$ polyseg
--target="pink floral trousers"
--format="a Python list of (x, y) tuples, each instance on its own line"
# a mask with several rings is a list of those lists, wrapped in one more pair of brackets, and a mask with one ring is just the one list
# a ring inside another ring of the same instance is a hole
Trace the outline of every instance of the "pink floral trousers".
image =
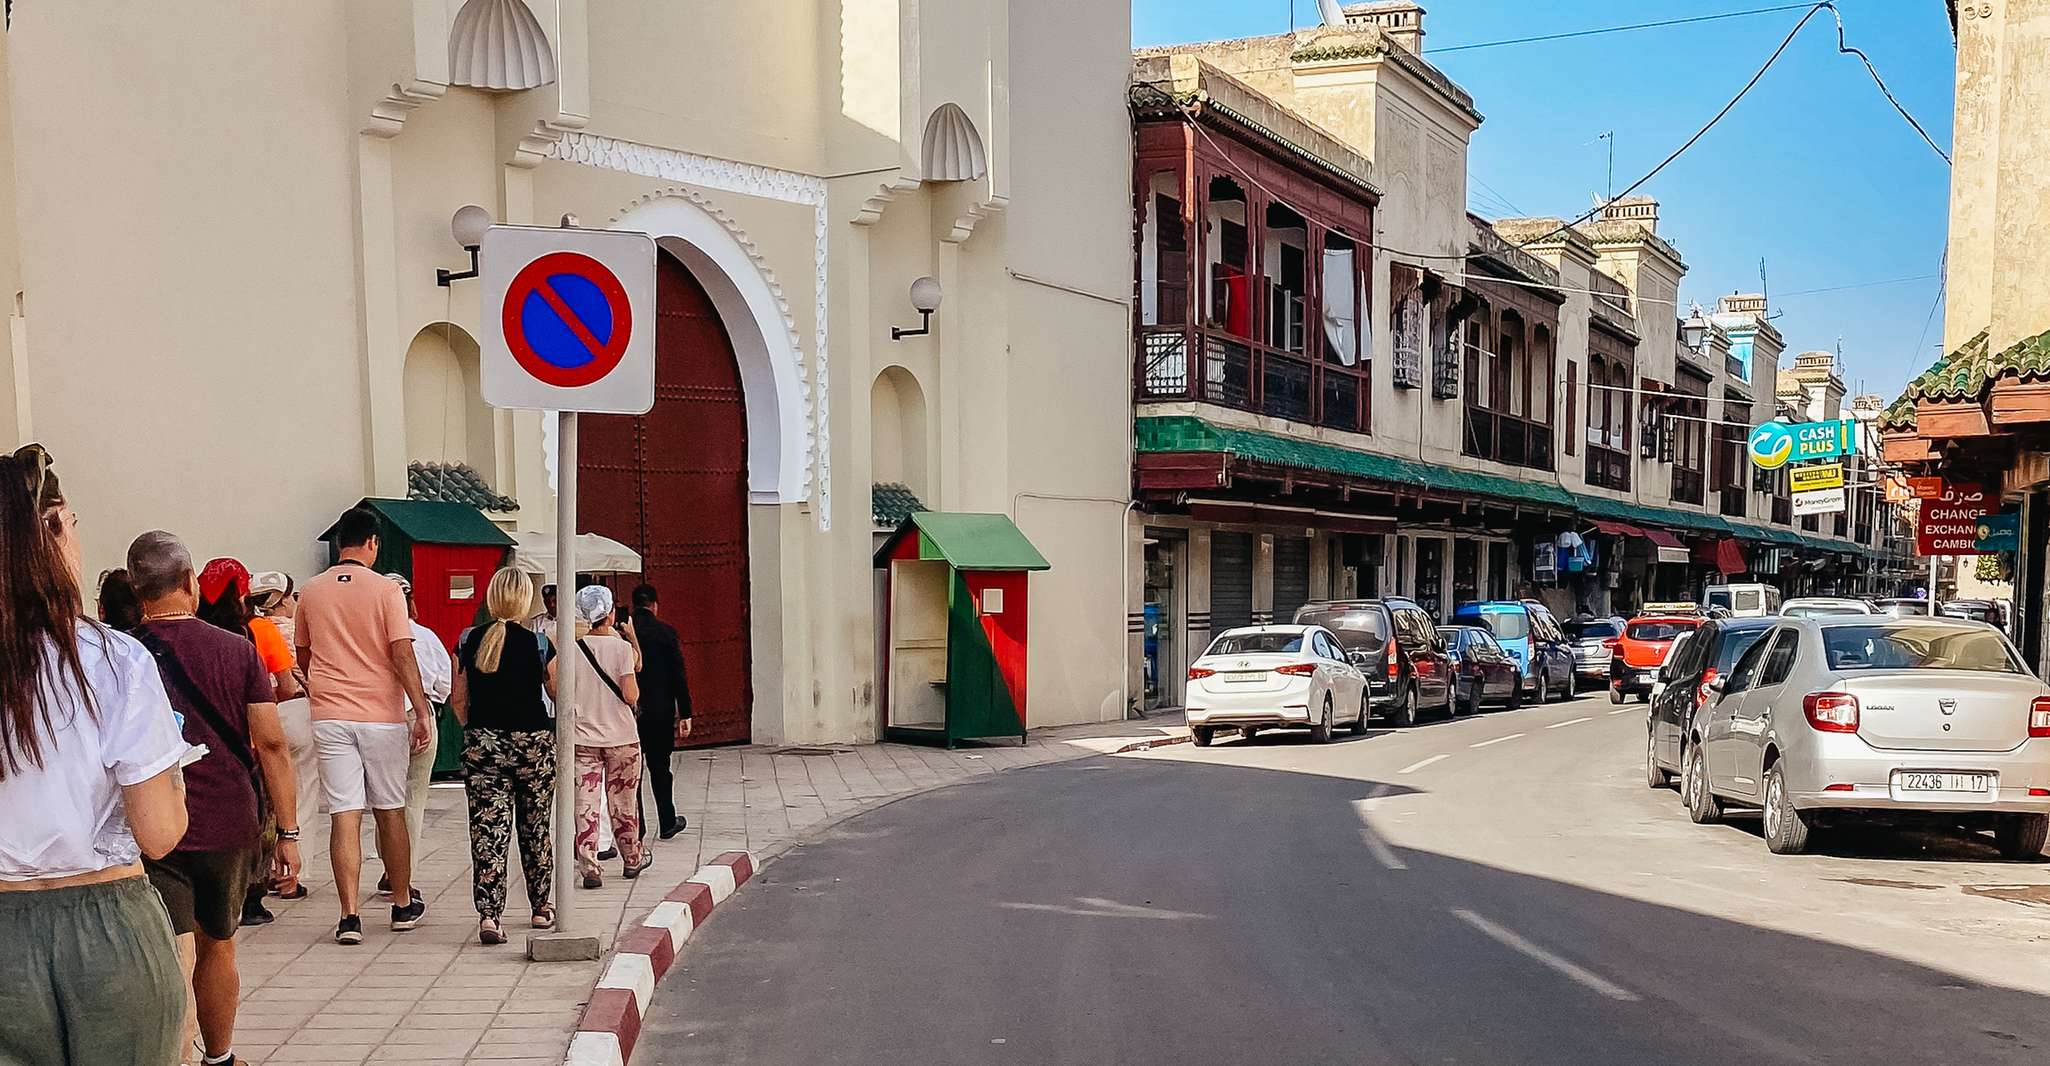
[(600, 792), (602, 788), (609, 808), (612, 835), (625, 867), (630, 869), (641, 863), (644, 845), (639, 831), (638, 794), (643, 769), (639, 743), (606, 747), (576, 745), (574, 758), (576, 815), (575, 862), (580, 876), (598, 875), (598, 828)]

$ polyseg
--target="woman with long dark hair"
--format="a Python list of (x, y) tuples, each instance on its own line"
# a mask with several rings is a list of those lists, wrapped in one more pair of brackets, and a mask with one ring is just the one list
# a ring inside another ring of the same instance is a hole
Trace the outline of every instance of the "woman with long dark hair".
[[(252, 575), (237, 559), (222, 557), (208, 561), (199, 575), (200, 597), (196, 618), (253, 642), (265, 671), (271, 675), (277, 703), (300, 695), (293, 652), (273, 621), (258, 617), (247, 601)], [(276, 916), (262, 903), (265, 895), (272, 890), (289, 899), (303, 898), (306, 892), (295, 876), (272, 868), (277, 836), (274, 814), (265, 800), (266, 792), (259, 773), (255, 791), (258, 797), (261, 846), (256, 848), (241, 920), (243, 926), (261, 926), (274, 921)]]
[(47, 452), (33, 444), (0, 460), (0, 623), (0, 812), (0, 945), (1, 1061), (39, 1066), (96, 1066), (107, 1063), (159, 1064), (178, 1061), (186, 993), (166, 908), (144, 875), (140, 858), (167, 855), (185, 833), (187, 815), (178, 768), (187, 748), (152, 657), (134, 639), (85, 618), (77, 519), (64, 498)]

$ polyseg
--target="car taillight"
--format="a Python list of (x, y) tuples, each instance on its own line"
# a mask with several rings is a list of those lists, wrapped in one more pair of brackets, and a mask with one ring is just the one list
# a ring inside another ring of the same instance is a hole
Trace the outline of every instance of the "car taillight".
[(1812, 728), (1823, 732), (1856, 733), (1859, 721), (1859, 702), (1852, 694), (1837, 692), (1809, 693), (1804, 699), (1804, 713)]
[(1200, 667), (1191, 667), (1188, 672), (1188, 679), (1193, 681), (1203, 679), (1214, 675), (1216, 671), (1208, 668)]
[(1616, 636), (1612, 636), (1603, 639), (1601, 643), (1612, 655), (1619, 650), (1621, 643), (1621, 638)]
[(1710, 686), (1719, 675), (1719, 671), (1712, 667), (1705, 670), (1696, 695), (1696, 707), (1697, 711), (1704, 707), (1712, 694)]
[(2050, 696), (2039, 696), (2032, 701), (2028, 725), (2028, 736), (2032, 738), (2041, 738), (2050, 737)]
[(1302, 676), (1313, 675), (1316, 668), (1314, 664), (1306, 663), (1297, 663), (1279, 666), (1274, 668), (1273, 672), (1280, 674)]
[(1391, 637), (1386, 648), (1387, 678), (1391, 681), (1398, 680), (1400, 676), (1400, 669), (1399, 652), (1397, 642)]
[(1414, 665), (1414, 669), (1418, 676), (1427, 678), (1436, 676), (1437, 669), (1435, 664), (1430, 658), (1420, 658)]

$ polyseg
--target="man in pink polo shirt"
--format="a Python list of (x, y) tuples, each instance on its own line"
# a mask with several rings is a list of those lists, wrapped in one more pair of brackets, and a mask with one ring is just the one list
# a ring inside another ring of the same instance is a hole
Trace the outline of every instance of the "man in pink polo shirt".
[[(414, 634), (400, 587), (373, 569), (379, 550), (378, 519), (374, 512), (356, 507), (342, 515), (334, 530), (339, 562), (306, 585), (302, 592), (294, 629), (299, 662), (304, 666), (321, 780), (331, 815), (330, 851), (341, 915), (334, 937), (339, 944), (360, 944), (363, 937), (359, 913), (362, 811), (371, 810), (393, 898), (391, 928), (399, 932), (416, 927), (426, 905), (410, 886), (412, 844), (406, 826), (407, 774), (411, 753), (426, 748), (434, 727), (412, 645)], [(407, 707), (426, 709), (408, 717)]]

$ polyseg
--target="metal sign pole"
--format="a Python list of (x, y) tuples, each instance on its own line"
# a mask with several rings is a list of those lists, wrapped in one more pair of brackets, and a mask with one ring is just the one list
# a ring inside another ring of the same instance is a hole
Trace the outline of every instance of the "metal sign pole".
[(556, 786), (555, 791), (553, 897), (557, 917), (553, 931), (529, 940), (529, 957), (537, 961), (572, 961), (598, 958), (599, 943), (596, 934), (576, 934), (571, 897), (576, 885), (575, 854), (576, 825), (575, 708), (576, 575), (575, 548), (578, 484), (578, 413), (569, 410), (558, 414), (556, 557), (557, 620), (554, 635), (556, 672), (555, 705)]
[(557, 670), (556, 729), (557, 769), (554, 892), (557, 902), (557, 933), (568, 933), (569, 899), (575, 882), (575, 770), (574, 766), (575, 672), (570, 651), (575, 645), (575, 544), (578, 480), (578, 413), (562, 412), (558, 417), (557, 571), (555, 581), (557, 590), (556, 651)]

